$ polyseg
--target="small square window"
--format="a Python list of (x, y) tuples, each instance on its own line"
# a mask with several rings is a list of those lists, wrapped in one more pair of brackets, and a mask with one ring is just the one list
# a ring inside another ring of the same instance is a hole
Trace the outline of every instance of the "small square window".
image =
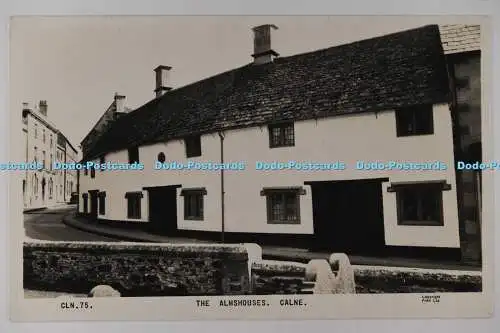
[(295, 141), (294, 134), (294, 123), (284, 123), (282, 124), (277, 124), (269, 125), (269, 140), (271, 148), (279, 147), (294, 146)]
[(186, 156), (187, 158), (200, 156), (202, 155), (201, 150), (201, 137), (199, 136), (193, 136), (191, 137), (185, 138)]
[(396, 193), (398, 225), (436, 226), (440, 226), (444, 225), (443, 211), (442, 190), (449, 190), (449, 186), (442, 182), (426, 183), (404, 184), (393, 185), (389, 190)]
[(139, 161), (139, 151), (138, 147), (132, 147), (128, 149), (128, 153), (129, 163), (132, 164), (136, 162), (138, 163)]
[(206, 195), (206, 191), (203, 187), (199, 189), (182, 189), (181, 194), (184, 198), (184, 220), (204, 220), (204, 195)]
[(433, 118), (433, 112), (432, 105), (421, 105), (400, 109), (395, 112), (396, 119), (397, 135), (398, 137), (419, 135), (426, 135), (434, 133)]
[(300, 188), (286, 188), (282, 189), (278, 188), (273, 188), (269, 189), (264, 189), (260, 194), (266, 196), (267, 216), (267, 220), (269, 224), (300, 224), (300, 195), (304, 194), (304, 190)]
[(142, 192), (129, 192), (124, 196), (127, 200), (127, 217), (131, 219), (140, 219), (141, 217), (141, 200), (143, 196)]

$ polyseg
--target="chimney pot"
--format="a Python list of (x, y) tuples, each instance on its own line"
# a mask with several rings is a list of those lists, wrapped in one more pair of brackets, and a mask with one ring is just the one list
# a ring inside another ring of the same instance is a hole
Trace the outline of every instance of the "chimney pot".
[(163, 65), (160, 65), (154, 69), (156, 81), (155, 89), (154, 91), (156, 95), (156, 97), (160, 97), (161, 96), (168, 91), (172, 89), (172, 88), (167, 86), (169, 80), (168, 74), (172, 67)]
[(39, 103), (39, 109), (40, 113), (44, 115), (45, 116), (47, 116), (47, 101), (45, 100), (40, 100)]
[(263, 25), (257, 26), (252, 29), (254, 33), (254, 52), (252, 55), (255, 64), (262, 64), (272, 62), (274, 57), (278, 57), (280, 55), (272, 49), (271, 44), (271, 30), (273, 29), (277, 31), (278, 27), (272, 24), (265, 24)]

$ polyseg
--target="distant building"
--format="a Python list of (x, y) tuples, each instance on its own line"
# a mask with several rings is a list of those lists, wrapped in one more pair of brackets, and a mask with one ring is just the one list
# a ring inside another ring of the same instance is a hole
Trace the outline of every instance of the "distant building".
[(58, 129), (49, 120), (47, 116), (47, 110), (48, 106), (46, 101), (40, 101), (38, 105), (31, 109), (26, 102), (23, 105), (22, 116), (24, 144), (25, 148), (25, 158), (26, 162), (41, 162), (44, 169), (37, 171), (30, 170), (25, 172), (22, 186), (23, 190), (23, 205), (25, 210), (49, 207), (61, 203), (69, 202), (71, 192), (77, 192), (77, 176), (76, 171), (58, 170), (54, 169), (54, 162), (64, 162), (77, 161), (78, 152)]
[(125, 96), (115, 93), (114, 100), (94, 126), (84, 138), (81, 142), (81, 147), (83, 154), (93, 149), (98, 140), (107, 130), (113, 122), (132, 110), (125, 106)]

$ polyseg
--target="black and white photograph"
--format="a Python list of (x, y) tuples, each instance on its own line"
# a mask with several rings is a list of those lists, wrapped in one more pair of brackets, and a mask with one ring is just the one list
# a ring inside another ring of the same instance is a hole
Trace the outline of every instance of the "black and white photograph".
[(12, 17), (10, 27), (10, 77), (11, 159), (0, 166), (11, 174), (9, 238), (11, 243), (11, 311), (16, 320), (240, 319), (390, 317), (454, 317), (487, 316), (491, 313), (490, 255), (487, 245), (493, 214), (491, 174), (500, 168), (489, 151), (491, 136), (488, 96), (488, 25), (484, 17), (364, 16), (73, 16)]

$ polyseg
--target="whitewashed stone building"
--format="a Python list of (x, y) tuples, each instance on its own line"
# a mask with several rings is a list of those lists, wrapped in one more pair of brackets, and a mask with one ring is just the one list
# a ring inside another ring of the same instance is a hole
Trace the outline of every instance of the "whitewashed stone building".
[[(222, 238), (227, 241), (247, 241), (297, 246), (356, 254), (388, 254), (462, 258), (457, 185), (454, 121), (456, 98), (441, 40), (439, 27), (432, 25), (288, 57), (279, 57), (271, 45), (272, 24), (256, 27), (252, 63), (176, 89), (167, 88), (168, 65), (156, 68), (156, 98), (120, 117), (109, 116), (104, 130), (94, 131), (92, 144), (83, 145), (83, 161), (128, 163), (141, 162), (145, 170), (125, 171), (93, 171), (80, 173), (79, 213), (104, 222), (141, 225), (167, 235)], [(379, 162), (438, 162), (448, 167), (437, 170), (358, 170), (355, 165), (359, 160)], [(157, 161), (185, 163), (194, 162), (245, 163), (245, 170), (153, 170)], [(258, 162), (337, 163), (337, 170), (256, 170)]]

